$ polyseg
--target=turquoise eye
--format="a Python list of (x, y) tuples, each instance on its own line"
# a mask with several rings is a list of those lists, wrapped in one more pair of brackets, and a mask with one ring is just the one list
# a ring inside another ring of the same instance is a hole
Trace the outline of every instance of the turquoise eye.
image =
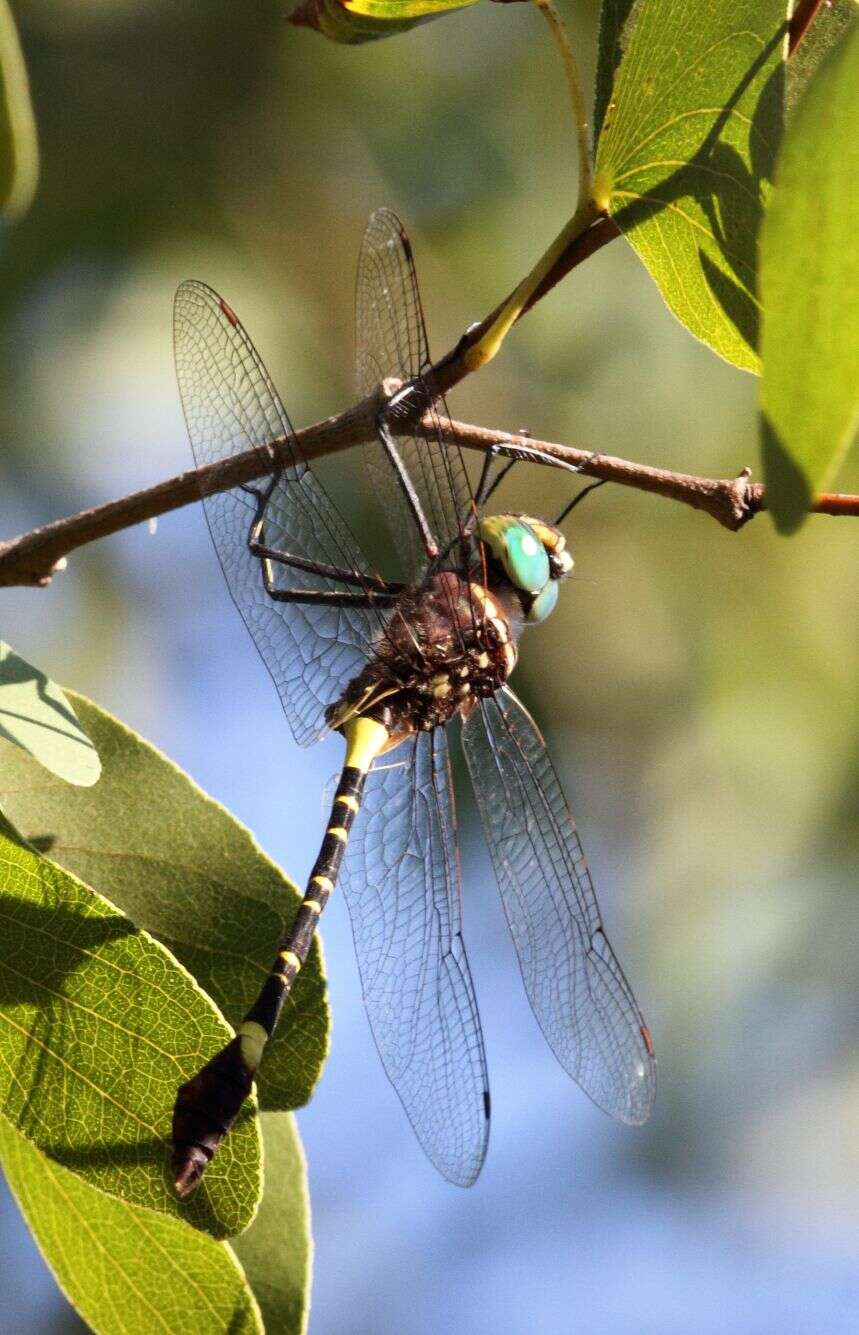
[(527, 613), (527, 622), (532, 623), (539, 623), (546, 619), (554, 609), (558, 600), (559, 586), (557, 581), (551, 579), (535, 597)]
[(496, 558), (500, 561), (512, 583), (523, 592), (538, 593), (550, 580), (549, 558), (544, 546), (530, 526), (510, 516), (493, 516), (481, 521), (480, 534)]
[(520, 523), (512, 525), (508, 531), (506, 544), (507, 558), (505, 565), (512, 581), (516, 586), (526, 592), (536, 593), (544, 588), (550, 578), (549, 560), (547, 552), (530, 527)]

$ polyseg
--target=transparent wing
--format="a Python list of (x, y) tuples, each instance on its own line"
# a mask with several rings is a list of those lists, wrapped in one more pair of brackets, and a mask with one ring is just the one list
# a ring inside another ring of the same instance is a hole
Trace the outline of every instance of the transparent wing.
[(439, 731), (418, 735), (390, 753), (390, 760), (371, 771), (347, 851), (342, 880), (351, 918), (365, 1006), (383, 1065), (402, 1102), (423, 1149), (442, 1174), (457, 1185), (468, 1186), (477, 1178), (486, 1152), (489, 1123), (489, 1095), (482, 1033), (461, 931), (459, 872), (454, 840), (454, 814), (445, 736)]
[[(397, 216), (383, 208), (373, 213), (366, 229), (359, 258), (356, 289), (357, 390), (361, 396), (367, 395), (384, 379), (393, 377), (406, 383), (425, 374), (431, 365), (417, 279), (409, 240)], [(461, 525), (469, 515), (472, 496), (460, 447), (431, 439), (397, 435), (396, 444), (431, 528), (441, 551), (458, 540)], [(380, 442), (374, 441), (366, 447), (367, 464), (377, 492), (387, 500), (386, 509), (397, 546), (406, 564), (407, 578), (415, 579), (426, 563), (421, 541), (396, 474)], [(424, 411), (436, 415), (431, 395), (422, 381), (415, 385), (414, 396), (423, 400)]]
[(655, 1091), (655, 1066), (650, 1039), (637, 1004), (606, 937), (578, 835), (543, 740), (534, 723), (515, 696), (507, 690), (479, 705), (463, 725), (463, 745), (528, 997), (545, 1037), (561, 1064), (598, 1106), (622, 1121), (637, 1125), (648, 1119)]
[[(278, 440), (288, 459), (266, 509), (264, 540), (266, 545), (317, 562), (367, 575), (369, 571), (354, 537), (302, 457), (287, 416), (269, 376), (250, 339), (229, 306), (208, 286), (191, 280), (178, 288), (174, 308), (174, 346), (178, 383), (191, 444), (198, 465), (206, 465)], [(274, 602), (263, 588), (260, 562), (246, 546), (260, 496), (268, 481), (266, 476), (260, 481), (203, 498), (212, 538), (234, 600), (275, 683), (296, 741), (305, 745), (324, 732), (324, 711), (371, 654), (374, 633), (379, 633), (382, 613), (373, 610)], [(343, 589), (335, 580), (278, 564), (273, 565), (276, 587), (283, 589)]]

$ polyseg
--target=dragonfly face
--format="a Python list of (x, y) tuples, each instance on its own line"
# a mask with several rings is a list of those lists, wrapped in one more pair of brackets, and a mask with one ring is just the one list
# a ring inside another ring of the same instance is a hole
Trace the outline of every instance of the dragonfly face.
[(482, 519), (477, 532), (491, 554), (490, 583), (494, 590), (500, 578), (515, 590), (525, 621), (531, 625), (546, 619), (556, 605), (559, 581), (572, 572), (573, 560), (566, 548), (566, 539), (559, 529), (533, 517), (514, 514), (503, 514)]

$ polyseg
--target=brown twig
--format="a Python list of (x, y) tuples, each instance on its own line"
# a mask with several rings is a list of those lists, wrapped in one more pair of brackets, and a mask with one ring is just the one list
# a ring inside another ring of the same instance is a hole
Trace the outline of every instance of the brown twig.
[[(188, 471), (143, 490), (42, 527), (0, 545), (0, 587), (46, 585), (62, 559), (81, 546), (266, 474), (272, 463), (263, 452), (251, 450), (225, 461)], [(443, 439), (483, 453), (493, 446), (523, 446), (561, 464), (589, 476), (655, 494), (704, 511), (729, 530), (736, 531), (767, 506), (764, 485), (750, 482), (747, 468), (734, 479), (713, 479), (656, 468), (612, 456), (469, 424), (444, 421), (441, 428)], [(380, 398), (375, 394), (337, 417), (327, 419), (296, 433), (303, 454), (309, 461), (353, 446), (373, 436)], [(821, 494), (811, 509), (818, 514), (859, 516), (859, 495)], [(395, 433), (435, 434), (436, 423), (428, 420), (411, 426), (405, 420), (390, 424)]]
[(788, 57), (792, 57), (819, 10), (824, 4), (828, 4), (830, 0), (799, 0), (789, 22), (788, 29), (789, 34), (788, 47)]

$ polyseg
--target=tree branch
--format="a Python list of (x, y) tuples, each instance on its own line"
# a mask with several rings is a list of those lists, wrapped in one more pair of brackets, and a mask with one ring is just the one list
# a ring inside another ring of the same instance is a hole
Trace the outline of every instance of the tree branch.
[[(47, 585), (56, 569), (72, 551), (86, 544), (262, 475), (270, 464), (260, 452), (249, 451), (227, 461), (186, 472), (128, 496), (47, 525), (0, 544), (0, 587)], [(734, 532), (766, 507), (765, 486), (751, 482), (748, 468), (733, 479), (712, 479), (677, 473), (549, 442), (536, 441), (451, 421), (443, 426), (443, 436), (484, 453), (492, 444), (526, 444), (589, 476), (657, 494), (704, 511)], [(379, 390), (360, 403), (297, 434), (301, 448), (307, 460), (334, 453), (374, 437), (376, 416), (382, 403)], [(578, 264), (623, 233), (608, 214), (599, 214), (591, 225), (571, 237), (516, 315), (517, 322)], [(434, 365), (427, 378), (438, 393), (444, 394), (474, 369), (467, 356), (510, 304), (514, 292), (464, 334), (454, 349)], [(814, 513), (859, 517), (859, 496), (821, 492), (810, 509)], [(825, 0), (798, 0), (790, 25), (789, 54), (793, 53)], [(415, 424), (401, 418), (394, 433), (433, 434), (434, 423)]]
[[(59, 562), (83, 545), (267, 474), (272, 460), (264, 451), (249, 450), (233, 458), (174, 476), (151, 487), (47, 525), (0, 544), (0, 587), (47, 585)], [(445, 419), (441, 424), (442, 439), (484, 453), (492, 446), (525, 447), (563, 466), (575, 468), (584, 475), (658, 495), (703, 511), (734, 532), (767, 507), (764, 485), (751, 482), (748, 468), (732, 479), (712, 479), (652, 467), (612, 456)], [(308, 461), (341, 451), (374, 437), (376, 416), (383, 401), (381, 390), (339, 415), (324, 420), (296, 433), (301, 452)], [(859, 496), (826, 493), (817, 497), (812, 512), (859, 517)], [(404, 420), (389, 423), (395, 434), (436, 435), (437, 422), (428, 419), (413, 425)], [(275, 452), (284, 442), (273, 441), (270, 446)]]

